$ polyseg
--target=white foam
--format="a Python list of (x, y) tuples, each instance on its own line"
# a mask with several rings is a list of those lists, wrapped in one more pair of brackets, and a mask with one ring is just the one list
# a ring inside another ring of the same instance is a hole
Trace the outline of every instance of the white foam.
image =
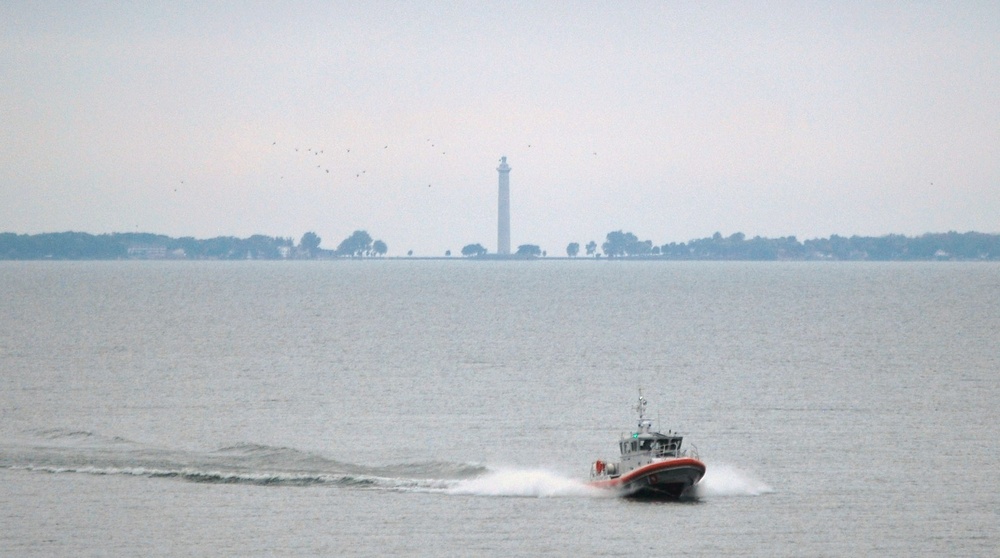
[(756, 496), (774, 491), (770, 486), (753, 475), (736, 467), (724, 464), (713, 463), (709, 466), (705, 475), (696, 488), (696, 496), (701, 497), (726, 496)]
[(592, 487), (581, 481), (565, 477), (553, 472), (537, 469), (504, 469), (490, 472), (478, 477), (460, 481), (446, 491), (451, 494), (491, 496), (540, 497), (563, 497), (567, 496), (584, 497), (598, 497), (611, 492)]

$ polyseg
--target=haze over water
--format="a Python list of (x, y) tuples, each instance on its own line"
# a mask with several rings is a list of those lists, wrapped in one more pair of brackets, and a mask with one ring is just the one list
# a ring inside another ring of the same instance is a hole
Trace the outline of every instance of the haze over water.
[[(243, 262), (2, 262), (0, 270), (0, 392), (0, 554), (7, 556), (188, 555), (598, 555), (665, 552), (693, 555), (992, 555), (1000, 545), (1000, 493), (993, 475), (1000, 456), (997, 373), (1000, 368), (1000, 266), (990, 263), (814, 263), (614, 262), (589, 260), (517, 262), (423, 261)], [(584, 485), (592, 460), (614, 457), (618, 436), (635, 425), (631, 407), (641, 385), (660, 428), (681, 431), (709, 468), (695, 502), (659, 504), (618, 500)]]
[(517, 3), (295, 1), (291, 3), (145, 1), (127, 4), (9, 0), (0, 3), (0, 59), (4, 88), (0, 100), (0, 219), (3, 232), (146, 232), (200, 238), (263, 235), (298, 238), (309, 230), (330, 242), (362, 229), (387, 243), (389, 255), (440, 255), (479, 242), (495, 253), (499, 156), (510, 157), (511, 245), (534, 244), (554, 255), (622, 228), (659, 245), (724, 234), (801, 239), (1000, 230), (1000, 40), (1000, 4), (995, 1), (806, 3), (789, 1), (690, 3), (521, 2)]

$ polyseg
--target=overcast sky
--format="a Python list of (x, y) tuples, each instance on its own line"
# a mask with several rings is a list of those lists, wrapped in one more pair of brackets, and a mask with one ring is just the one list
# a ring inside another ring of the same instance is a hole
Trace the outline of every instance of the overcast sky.
[(806, 238), (958, 231), (1000, 232), (1000, 2), (640, 2), (612, 8), (614, 3), (564, 2), (50, 2), (6, 0), (0, 4), (0, 232), (152, 232), (176, 236), (291, 236), (314, 230), (329, 249), (358, 228), (387, 243), (390, 255), (438, 255), (477, 242), (496, 252), (497, 160), (505, 154), (511, 167), (511, 245), (536, 244), (556, 256), (571, 242), (603, 241), (609, 231), (622, 229), (660, 245), (714, 234)]

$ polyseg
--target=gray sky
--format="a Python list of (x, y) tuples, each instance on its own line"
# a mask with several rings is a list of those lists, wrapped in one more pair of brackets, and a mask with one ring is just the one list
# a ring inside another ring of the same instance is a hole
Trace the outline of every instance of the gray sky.
[(813, 237), (957, 231), (1000, 232), (1000, 2), (637, 2), (618, 8), (607, 3), (534, 1), (496, 5), (473, 2), (50, 2), (6, 0), (0, 7), (0, 232), (34, 233), (73, 230), (93, 233), (138, 231), (197, 237), (262, 234), (298, 238), (312, 229), (329, 249), (358, 228), (387, 243), (390, 255), (437, 255), (476, 242), (496, 251), (496, 165), (503, 154), (511, 164), (512, 245), (534, 243), (556, 256), (571, 242), (603, 241), (607, 232), (622, 229), (659, 245), (713, 234)]

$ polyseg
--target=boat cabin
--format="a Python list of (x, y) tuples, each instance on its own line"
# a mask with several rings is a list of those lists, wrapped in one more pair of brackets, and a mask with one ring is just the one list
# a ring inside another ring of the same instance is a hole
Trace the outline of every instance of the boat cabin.
[(620, 445), (621, 455), (649, 452), (652, 457), (679, 457), (683, 436), (669, 435), (652, 432), (648, 433), (635, 433), (632, 437), (621, 440)]
[(652, 421), (645, 417), (646, 400), (642, 396), (640, 391), (639, 402), (635, 409), (639, 413), (638, 430), (627, 435), (623, 434), (620, 443), (621, 461), (616, 463), (599, 460), (595, 462), (591, 472), (592, 478), (614, 478), (640, 467), (659, 461), (688, 456), (687, 452), (681, 449), (683, 437), (671, 431), (664, 433), (652, 431)]
[(645, 400), (640, 397), (640, 418), (638, 424), (638, 431), (632, 433), (627, 437), (623, 437), (620, 442), (622, 470), (628, 470), (651, 463), (655, 460), (659, 459), (680, 457), (684, 455), (681, 449), (683, 437), (672, 432), (664, 433), (652, 431), (652, 421), (642, 416)]

